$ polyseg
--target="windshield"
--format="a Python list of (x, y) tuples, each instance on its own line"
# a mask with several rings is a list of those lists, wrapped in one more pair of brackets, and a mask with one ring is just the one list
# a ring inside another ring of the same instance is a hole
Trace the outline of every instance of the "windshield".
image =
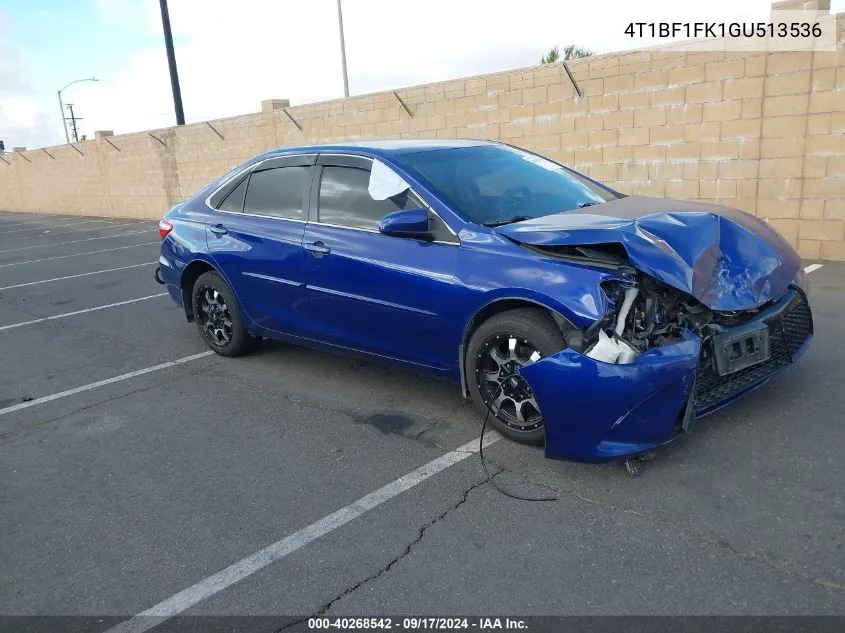
[(402, 157), (402, 164), (417, 177), (425, 182), (448, 203), (468, 220), (480, 224), (492, 226), (548, 215), (608, 201), (620, 196), (555, 163), (530, 153), (504, 145), (482, 145), (412, 153)]

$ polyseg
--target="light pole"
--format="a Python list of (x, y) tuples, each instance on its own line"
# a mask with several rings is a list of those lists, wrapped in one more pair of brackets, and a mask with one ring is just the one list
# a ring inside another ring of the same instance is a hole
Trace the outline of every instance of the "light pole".
[(64, 107), (61, 96), (62, 92), (72, 85), (81, 82), (91, 81), (95, 82), (99, 80), (94, 77), (89, 78), (84, 78), (75, 80), (69, 83), (59, 90), (57, 92), (60, 108), (61, 120), (65, 134), (67, 144), (71, 143), (68, 134), (65, 116)]
[(185, 121), (180, 87), (176, 62), (167, 0), (160, 0), (160, 7), (166, 51), (169, 69), (176, 121), (177, 125), (184, 125)]
[(337, 0), (338, 16), (342, 65), (344, 88), (344, 96), (349, 97), (349, 91), (347, 69), (345, 47), (344, 33), (342, 11), (341, 4), (341, 0)]

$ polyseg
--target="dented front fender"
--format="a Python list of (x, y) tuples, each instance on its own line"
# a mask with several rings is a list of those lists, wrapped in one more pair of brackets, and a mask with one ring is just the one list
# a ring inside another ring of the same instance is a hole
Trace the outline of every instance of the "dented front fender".
[(700, 338), (687, 330), (684, 340), (677, 343), (653, 348), (641, 354), (633, 363), (620, 365), (601, 362), (568, 348), (520, 369), (521, 374), (531, 386), (544, 417), (546, 433), (546, 457), (584, 461), (601, 461), (617, 459), (644, 452), (674, 439), (681, 434), (680, 422), (693, 385), (700, 352)]

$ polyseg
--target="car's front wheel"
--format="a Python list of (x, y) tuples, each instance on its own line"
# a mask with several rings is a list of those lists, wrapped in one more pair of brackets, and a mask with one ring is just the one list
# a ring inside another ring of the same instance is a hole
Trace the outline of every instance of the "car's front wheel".
[(566, 338), (547, 311), (537, 308), (518, 308), (495, 315), (480, 325), (472, 335), (467, 349), (466, 374), (471, 396), (479, 411), (485, 414), (489, 411), (491, 424), (505, 436), (521, 443), (541, 445), (545, 442), (543, 415), (530, 387), (517, 370), (542, 358), (560, 351), (566, 346)]
[(210, 271), (199, 276), (194, 285), (192, 293), (192, 302), (194, 319), (199, 331), (211, 349), (222, 355), (232, 357), (241, 355), (252, 350), (258, 340), (251, 336), (244, 325), (241, 312), (233, 293), (217, 272)]

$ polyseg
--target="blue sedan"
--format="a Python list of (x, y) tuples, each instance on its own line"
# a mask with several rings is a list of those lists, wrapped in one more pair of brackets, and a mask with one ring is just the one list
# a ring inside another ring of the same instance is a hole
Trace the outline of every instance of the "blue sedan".
[(591, 461), (615, 460), (640, 454), (688, 433), (696, 420), (762, 385), (805, 353), (814, 332), (801, 261), (790, 245), (766, 223), (741, 211), (702, 203), (624, 195), (548, 159), (512, 146), (490, 142), (401, 140), (281, 149), (258, 156), (216, 180), (191, 199), (175, 206), (160, 223), (161, 253), (156, 276), (213, 350), (226, 357), (244, 354), (268, 337), (393, 365), (457, 383), (503, 435), (520, 442), (544, 445), (547, 457)]

